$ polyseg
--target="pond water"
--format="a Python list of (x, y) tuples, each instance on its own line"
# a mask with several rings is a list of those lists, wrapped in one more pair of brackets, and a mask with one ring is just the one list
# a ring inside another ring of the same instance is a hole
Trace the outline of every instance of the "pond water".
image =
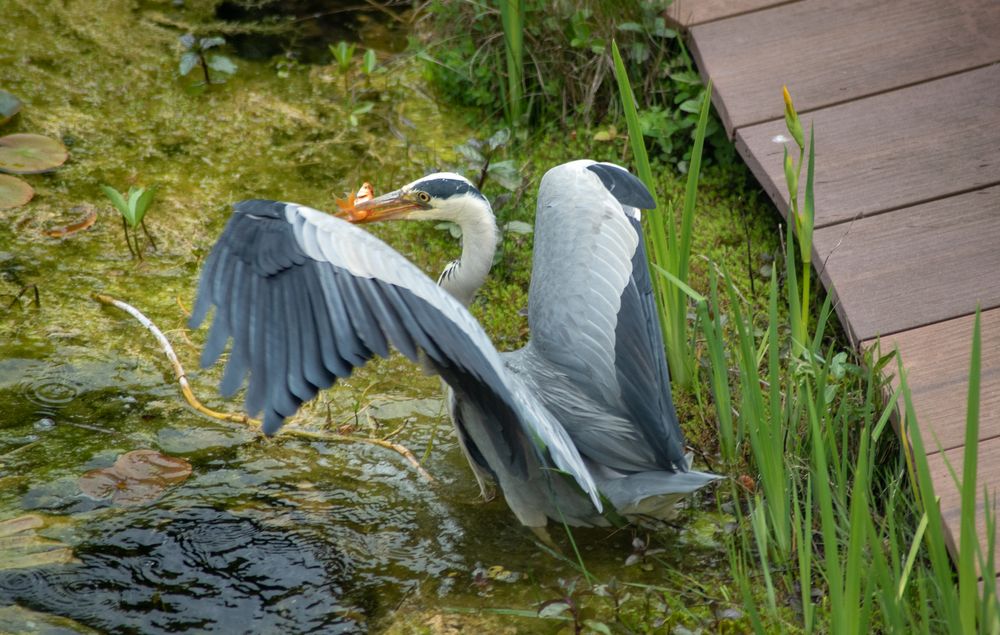
[[(269, 196), (331, 209), (334, 199), (370, 179), (380, 191), (420, 175), (425, 168), (457, 161), (452, 145), (475, 133), (430, 97), (413, 59), (379, 54), (384, 68), (368, 78), (356, 72), (345, 79), (331, 65), (303, 65), (287, 56), (258, 60), (235, 59), (239, 70), (222, 85), (198, 86), (196, 77), (179, 78), (180, 34), (232, 35), (233, 22), (218, 22), (213, 2), (7, 0), (0, 57), (5, 89), (21, 97), (26, 107), (0, 134), (31, 131), (62, 139), (70, 148), (70, 162), (52, 174), (25, 176), (37, 192), (30, 205), (3, 213), (0, 247), (0, 522), (33, 514), (41, 526), (0, 541), (0, 632), (281, 632), (448, 631), (458, 620), (481, 619), (477, 626), (490, 631), (514, 618), (463, 618), (462, 608), (530, 609), (553, 596), (558, 579), (580, 575), (572, 564), (542, 552), (499, 499), (485, 504), (459, 450), (441, 404), (439, 384), (399, 356), (372, 364), (303, 408), (293, 426), (377, 437), (399, 429), (393, 440), (410, 449), (436, 481), (428, 484), (399, 454), (373, 445), (285, 435), (266, 441), (250, 428), (204, 418), (185, 405), (169, 365), (152, 337), (129, 316), (93, 301), (99, 292), (133, 303), (167, 332), (200, 398), (214, 409), (237, 413), (242, 402), (221, 400), (215, 392), (221, 369), (198, 370), (197, 359), (205, 333), (184, 328), (202, 260), (226, 220), (232, 200)], [(83, 495), (78, 479), (89, 470), (108, 467), (125, 452), (146, 448), (188, 460), (192, 476), (145, 504), (127, 506)], [(677, 529), (657, 537), (670, 567), (719, 569), (718, 518), (689, 511)], [(120, 222), (98, 187), (158, 186), (147, 220), (157, 245), (139, 263), (125, 249)], [(586, 566), (599, 579), (628, 576), (631, 580), (662, 583), (662, 576), (624, 567), (634, 532), (575, 531)], [(458, 248), (427, 228), (406, 226), (373, 229), (430, 271)], [(83, 203), (98, 207), (95, 227), (59, 240), (47, 237), (44, 230), (73, 221)], [(14, 565), (15, 557), (68, 548), (59, 562)], [(523, 620), (523, 629), (557, 630), (562, 623)]]

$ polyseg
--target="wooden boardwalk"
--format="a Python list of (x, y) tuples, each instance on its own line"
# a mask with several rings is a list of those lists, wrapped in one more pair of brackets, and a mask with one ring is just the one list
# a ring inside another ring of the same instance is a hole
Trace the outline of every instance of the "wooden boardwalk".
[[(674, 0), (668, 16), (685, 30), (702, 76), (714, 80), (713, 101), (739, 151), (783, 215), (789, 213), (782, 166), (784, 124), (781, 88), (787, 84), (805, 126), (816, 124), (816, 227), (813, 260), (828, 291), (834, 295), (840, 319), (855, 347), (870, 347), (880, 339), (883, 352), (898, 347), (907, 373), (917, 416), (953, 550), (963, 509), (947, 461), (961, 474), (973, 315), (977, 305), (982, 306), (982, 368), (979, 481), (1000, 496), (1000, 0)], [(976, 510), (981, 539), (985, 514), (981, 504)]]

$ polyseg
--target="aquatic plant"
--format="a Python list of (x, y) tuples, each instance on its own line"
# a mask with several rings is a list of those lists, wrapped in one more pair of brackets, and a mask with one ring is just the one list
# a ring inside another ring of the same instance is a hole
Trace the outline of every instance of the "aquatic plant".
[[(101, 187), (114, 206), (121, 213), (126, 244), (132, 256), (142, 259), (142, 250), (138, 241), (137, 228), (141, 227), (151, 245), (156, 248), (155, 243), (144, 222), (144, 218), (155, 194), (155, 186), (146, 188), (131, 186), (126, 196), (109, 186), (102, 183)], [(130, 236), (130, 227), (132, 231)]]
[(11, 175), (0, 174), (0, 210), (7, 209), (11, 209), (22, 206), (31, 200), (34, 195), (34, 190), (26, 181)]
[(182, 483), (192, 474), (192, 467), (189, 462), (181, 458), (165, 455), (153, 450), (141, 449), (128, 452), (118, 457), (113, 466), (89, 471), (80, 477), (78, 484), (84, 494), (95, 499), (108, 499), (117, 504), (125, 506), (139, 505), (154, 501), (170, 486)]
[(0, 171), (15, 174), (36, 174), (49, 172), (64, 164), (68, 157), (68, 152), (66, 148), (60, 141), (41, 135), (29, 133), (19, 133), (0, 137)]
[[(217, 52), (207, 53), (211, 49), (216, 48), (225, 44), (225, 39), (221, 37), (196, 38), (193, 34), (189, 33), (178, 38), (183, 50), (179, 64), (179, 73), (182, 77), (187, 76), (196, 66), (201, 67), (204, 81), (202, 85), (225, 83), (226, 76), (235, 74), (238, 69), (235, 64), (229, 57)], [(213, 76), (210, 71), (215, 71), (215, 82)]]
[[(366, 115), (374, 109), (375, 105), (373, 101), (364, 100), (358, 101), (355, 94), (351, 89), (351, 74), (356, 48), (356, 44), (341, 41), (334, 45), (329, 45), (329, 49), (334, 58), (343, 83), (343, 101), (349, 123), (352, 128), (356, 128), (360, 125), (362, 115)], [(360, 68), (365, 78), (366, 86), (370, 86), (371, 77), (378, 66), (376, 52), (369, 48), (363, 56)]]
[(49, 525), (65, 522), (61, 519), (43, 517), (37, 514), (29, 514), (0, 521), (0, 570), (23, 569), (76, 562), (72, 548), (68, 545), (39, 534), (39, 530), (44, 530)]
[[(68, 151), (61, 142), (41, 135), (26, 133), (20, 133), (0, 137), (0, 173), (21, 174), (34, 174), (50, 172), (63, 164), (68, 159)], [(34, 189), (27, 182), (17, 177), (0, 174), (0, 209), (10, 209), (22, 206), (34, 197)], [(21, 110), (23, 104), (17, 97), (0, 89), (0, 125), (7, 123)]]

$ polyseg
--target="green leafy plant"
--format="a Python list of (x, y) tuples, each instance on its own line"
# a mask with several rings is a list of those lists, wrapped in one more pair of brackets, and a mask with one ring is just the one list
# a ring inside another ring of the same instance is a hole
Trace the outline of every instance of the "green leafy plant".
[[(494, 182), (506, 191), (492, 198), (491, 204), (498, 221), (498, 227), (501, 234), (501, 246), (495, 255), (494, 264), (499, 263), (503, 258), (508, 236), (512, 234), (523, 235), (532, 233), (533, 229), (529, 223), (517, 220), (508, 220), (506, 212), (513, 198), (520, 199), (524, 192), (525, 180), (513, 159), (496, 160), (503, 150), (508, 146), (511, 137), (510, 128), (501, 128), (487, 139), (471, 138), (455, 148), (465, 160), (464, 166), (458, 169), (465, 172), (481, 191), (488, 182)], [(449, 231), (454, 238), (461, 238), (461, 228), (456, 224), (449, 221), (436, 224), (437, 229)]]
[(361, 68), (364, 75), (369, 76), (377, 69), (378, 65), (377, 57), (375, 51), (372, 49), (368, 49), (362, 59), (362, 63)]
[[(519, 109), (519, 129), (543, 128), (559, 121), (565, 127), (589, 127), (599, 124), (603, 130), (621, 123), (621, 110), (616, 107), (616, 83), (612, 73), (611, 42), (616, 39), (627, 70), (635, 83), (638, 108), (643, 112), (643, 128), (651, 143), (650, 150), (685, 173), (690, 159), (690, 138), (696, 126), (705, 90), (678, 33), (666, 25), (662, 3), (655, 0), (628, 0), (612, 3), (601, 0), (563, 3), (523, 0), (496, 4), (431, 2), (429, 6), (431, 35), (418, 45), (417, 56), (426, 62), (426, 73), (445, 96), (481, 111), (499, 113), (510, 123), (513, 111)], [(708, 155), (722, 162), (731, 162), (736, 155), (724, 129), (713, 116), (707, 126)]]
[(349, 90), (349, 75), (356, 48), (355, 44), (341, 40), (335, 45), (330, 45), (329, 49), (337, 64), (337, 69), (342, 78), (345, 95)]
[(235, 64), (229, 57), (217, 52), (208, 53), (210, 50), (221, 46), (225, 44), (225, 39), (221, 37), (196, 38), (193, 34), (189, 33), (178, 38), (183, 49), (179, 64), (179, 73), (182, 77), (188, 75), (196, 66), (201, 68), (203, 75), (203, 85), (225, 83), (225, 78), (236, 73), (237, 69)]
[(152, 201), (156, 191), (155, 187), (146, 188), (131, 186), (126, 196), (108, 185), (101, 184), (101, 188), (121, 215), (126, 244), (132, 256), (142, 259), (142, 250), (138, 240), (137, 229), (141, 227), (152, 247), (156, 250), (156, 244), (145, 223), (144, 218)]

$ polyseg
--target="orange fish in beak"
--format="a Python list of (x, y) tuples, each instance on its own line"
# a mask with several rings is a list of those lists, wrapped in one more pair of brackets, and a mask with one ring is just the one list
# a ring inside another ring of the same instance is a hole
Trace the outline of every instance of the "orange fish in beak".
[(350, 196), (346, 201), (338, 200), (337, 204), (340, 209), (336, 215), (353, 223), (363, 223), (398, 219), (403, 218), (412, 211), (429, 208), (429, 204), (419, 198), (414, 193), (397, 190), (375, 198), (371, 184), (366, 182), (361, 188), (357, 195)]

